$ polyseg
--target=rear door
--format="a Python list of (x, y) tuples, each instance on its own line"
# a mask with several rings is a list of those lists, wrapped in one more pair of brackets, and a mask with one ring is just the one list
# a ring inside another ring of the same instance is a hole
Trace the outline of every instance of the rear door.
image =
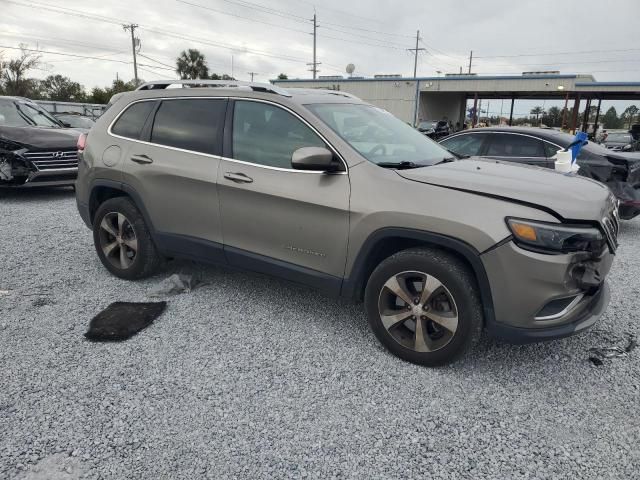
[(328, 146), (319, 134), (293, 112), (273, 103), (248, 99), (230, 101), (225, 140), (225, 158), (221, 162), (218, 177), (226, 259), (233, 265), (279, 275), (337, 293), (344, 273), (348, 238), (350, 185), (347, 170), (331, 174), (320, 171), (303, 171), (291, 169), (291, 155), (299, 148), (309, 146)]
[(222, 146), (222, 136), (227, 100), (223, 98), (177, 98), (159, 100), (142, 134), (142, 140), (132, 142), (124, 160), (124, 182), (130, 185), (137, 193), (155, 230), (155, 239), (161, 249), (165, 251), (190, 254), (216, 261), (223, 259), (221, 226), (218, 193), (216, 184)]
[(503, 160), (549, 168), (552, 164), (546, 155), (543, 143), (540, 139), (526, 134), (495, 132), (490, 134), (487, 143), (484, 147), (483, 157), (499, 160)]

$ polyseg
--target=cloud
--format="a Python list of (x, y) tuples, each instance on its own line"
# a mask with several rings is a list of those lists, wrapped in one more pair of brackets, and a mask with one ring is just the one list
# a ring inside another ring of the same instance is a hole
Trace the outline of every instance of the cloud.
[[(343, 74), (347, 63), (356, 64), (356, 74), (395, 73), (410, 75), (413, 70), (413, 56), (407, 49), (415, 47), (415, 31), (420, 29), (423, 40), (419, 46), (428, 49), (420, 55), (418, 74), (434, 76), (436, 71), (455, 72), (467, 68), (469, 51), (474, 50), (474, 71), (481, 73), (519, 73), (529, 70), (560, 70), (564, 73), (593, 72), (599, 80), (634, 80), (640, 77), (639, 51), (609, 51), (638, 48), (640, 32), (636, 24), (640, 14), (640, 4), (633, 0), (620, 0), (614, 9), (593, 0), (566, 2), (543, 0), (529, 2), (500, 0), (432, 2), (417, 1), (355, 0), (349, 3), (336, 0), (325, 0), (314, 7), (318, 17), (318, 57), (321, 75)], [(16, 0), (3, 2), (3, 14), (0, 20), (0, 44), (6, 47), (26, 43), (44, 50), (98, 57), (92, 60), (44, 54), (45, 70), (34, 72), (37, 77), (59, 72), (89, 87), (108, 85), (117, 74), (126, 80), (133, 77), (133, 66), (127, 63), (131, 61), (131, 39), (119, 23), (138, 23), (142, 54), (153, 59), (141, 58), (141, 77), (148, 80), (174, 76), (170, 68), (180, 51), (187, 48), (196, 48), (204, 53), (213, 72), (232, 74), (240, 79), (249, 79), (248, 72), (258, 72), (257, 80), (265, 81), (283, 72), (292, 77), (309, 77), (308, 63), (312, 61), (312, 32), (313, 1), (300, 0), (152, 0), (126, 1), (68, 0), (64, 2)], [(6, 59), (16, 52), (0, 47)], [(572, 55), (561, 53), (568, 51), (592, 52)]]

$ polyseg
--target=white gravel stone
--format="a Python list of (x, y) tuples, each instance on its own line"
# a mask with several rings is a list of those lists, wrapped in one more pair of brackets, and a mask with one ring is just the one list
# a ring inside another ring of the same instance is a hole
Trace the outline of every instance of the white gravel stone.
[[(162, 275), (132, 284), (110, 276), (96, 257), (90, 232), (80, 221), (71, 190), (45, 190), (0, 193), (0, 289), (11, 292), (0, 297), (0, 478), (86, 478), (90, 479), (225, 478), (444, 478), (572, 478), (605, 479), (638, 478), (640, 470), (640, 348), (623, 358), (606, 359), (600, 368), (588, 362), (588, 349), (623, 341), (628, 332), (640, 337), (638, 323), (640, 284), (640, 220), (622, 223), (621, 246), (611, 273), (612, 303), (597, 327), (579, 336), (543, 344), (512, 346), (485, 339), (461, 363), (433, 370), (402, 362), (385, 351), (369, 331), (362, 306), (324, 296), (311, 290), (262, 276), (184, 262), (172, 264)], [(207, 284), (189, 293), (170, 297), (166, 312), (143, 332), (123, 343), (91, 343), (82, 338), (90, 319), (113, 301), (149, 301), (148, 292), (171, 273), (196, 274)]]

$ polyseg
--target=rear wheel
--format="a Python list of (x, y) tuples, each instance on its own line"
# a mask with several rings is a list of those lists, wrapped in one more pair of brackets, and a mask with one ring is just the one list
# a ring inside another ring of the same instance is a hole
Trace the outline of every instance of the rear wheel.
[(153, 274), (159, 266), (161, 261), (141, 213), (128, 197), (117, 197), (108, 200), (101, 204), (95, 215), (93, 223), (93, 234), (96, 251), (103, 265), (113, 274), (121, 278), (131, 280), (144, 278)]
[(368, 282), (365, 294), (365, 303), (370, 325), (377, 337), (392, 353), (405, 360), (422, 365), (435, 366), (451, 362), (464, 353), (471, 342), (479, 337), (482, 323), (482, 308), (478, 297), (475, 279), (464, 264), (456, 258), (444, 252), (425, 249), (410, 249), (396, 254), (384, 260), (373, 272)]

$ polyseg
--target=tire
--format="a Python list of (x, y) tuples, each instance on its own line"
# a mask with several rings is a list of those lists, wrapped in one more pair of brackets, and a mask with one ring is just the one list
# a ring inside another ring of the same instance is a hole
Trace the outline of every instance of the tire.
[(96, 251), (102, 263), (113, 275), (126, 280), (135, 280), (149, 277), (157, 271), (162, 261), (143, 218), (139, 210), (128, 197), (116, 197), (108, 200), (101, 204), (97, 210), (93, 222), (93, 235)]
[(451, 363), (465, 353), (480, 336), (483, 320), (482, 308), (475, 278), (466, 265), (454, 256), (436, 249), (416, 248), (399, 252), (382, 261), (375, 269), (368, 280), (365, 292), (365, 306), (370, 326), (379, 341), (392, 353), (402, 359), (419, 365), (438, 366)]

